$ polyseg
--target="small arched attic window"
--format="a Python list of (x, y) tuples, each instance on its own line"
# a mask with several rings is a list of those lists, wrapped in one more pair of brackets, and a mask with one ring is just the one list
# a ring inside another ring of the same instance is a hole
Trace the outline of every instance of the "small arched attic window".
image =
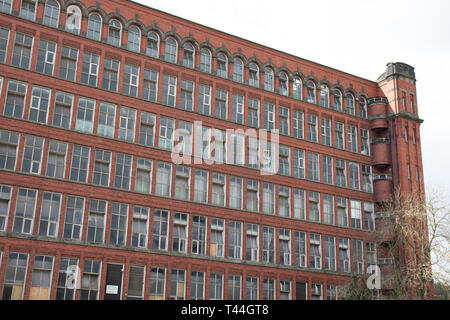
[(342, 94), (340, 90), (338, 89), (334, 89), (332, 92), (332, 93), (334, 97), (334, 109), (340, 111), (342, 111)]
[(320, 88), (320, 102), (321, 106), (329, 108), (329, 89), (327, 85), (323, 84), (322, 84)]
[(136, 52), (140, 52), (141, 38), (141, 30), (136, 25), (132, 25), (128, 30), (128, 37), (127, 48), (132, 51)]
[(174, 38), (170, 37), (166, 39), (165, 54), (165, 60), (169, 62), (176, 63), (177, 61), (177, 56), (178, 44), (176, 40)]
[(279, 93), (287, 96), (289, 92), (288, 90), (289, 86), (289, 83), (287, 74), (283, 72), (280, 72), (279, 77)]
[(158, 58), (159, 56), (159, 48), (160, 40), (159, 36), (156, 32), (152, 31), (151, 31), (148, 33), (146, 54), (152, 57)]
[(293, 84), (293, 98), (301, 100), (302, 98), (302, 80), (298, 77), (294, 77)]
[(228, 60), (227, 56), (223, 53), (219, 53), (217, 57), (217, 75), (221, 77), (226, 78), (228, 77)]
[(274, 73), (272, 69), (267, 67), (267, 68), (264, 69), (264, 89), (269, 91), (273, 91), (274, 89)]
[(80, 32), (82, 13), (81, 15), (81, 10), (78, 6), (74, 5), (70, 5), (67, 9), (66, 30), (67, 31), (72, 33), (79, 34)]
[(316, 87), (315, 83), (311, 80), (309, 80), (306, 82), (307, 92), (307, 102), (316, 104)]
[(59, 23), (60, 8), (60, 4), (55, 0), (47, 0), (45, 4), (44, 15), (43, 23), (48, 26), (52, 27), (57, 28)]
[(243, 82), (244, 68), (244, 66), (242, 60), (238, 58), (236, 58), (234, 59), (233, 68), (233, 80), (239, 82)]
[(354, 96), (350, 93), (349, 92), (346, 96), (347, 112), (348, 113), (354, 115), (355, 113), (355, 101)]
[(190, 68), (194, 68), (195, 56), (195, 51), (194, 46), (190, 43), (185, 43), (183, 47), (183, 65), (186, 67)]
[(259, 69), (256, 63), (250, 63), (249, 68), (249, 83), (250, 85), (255, 87), (259, 87)]
[(204, 72), (210, 73), (211, 71), (211, 53), (208, 49), (204, 48), (201, 49), (200, 64), (200, 70)]
[(367, 113), (367, 101), (362, 95), (359, 99), (359, 113), (362, 118), (367, 119), (368, 114)]

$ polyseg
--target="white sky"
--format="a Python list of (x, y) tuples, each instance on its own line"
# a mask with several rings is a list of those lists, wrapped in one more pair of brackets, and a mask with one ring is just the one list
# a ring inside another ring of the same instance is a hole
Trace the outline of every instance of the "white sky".
[(403, 62), (415, 67), (417, 82), (419, 116), (426, 121), (421, 125), (421, 137), (425, 180), (426, 184), (448, 189), (450, 185), (450, 124), (446, 122), (450, 117), (450, 99), (446, 96), (450, 91), (450, 20), (448, 16), (450, 12), (450, 0), (379, 0), (375, 1), (351, 0), (323, 0), (319, 1), (305, 0), (214, 0), (134, 0), (140, 3), (212, 28), (346, 72), (374, 81), (383, 73), (388, 62)]

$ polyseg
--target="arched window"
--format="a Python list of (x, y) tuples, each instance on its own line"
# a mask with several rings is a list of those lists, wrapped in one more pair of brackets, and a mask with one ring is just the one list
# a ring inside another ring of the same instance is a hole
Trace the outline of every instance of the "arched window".
[(219, 53), (217, 59), (217, 75), (221, 77), (227, 78), (228, 76), (228, 60), (226, 55), (222, 53)]
[(254, 63), (250, 63), (249, 68), (249, 84), (252, 86), (259, 87), (259, 70), (258, 66)]
[(158, 58), (159, 56), (159, 47), (160, 39), (157, 33), (152, 31), (151, 30), (148, 34), (146, 54), (152, 57)]
[(176, 63), (177, 61), (177, 54), (178, 46), (177, 42), (173, 37), (172, 39), (171, 37), (166, 40), (165, 53), (165, 60), (169, 62)]
[(315, 83), (311, 80), (310, 80), (306, 82), (307, 92), (307, 102), (312, 103), (316, 103), (316, 87)]
[(211, 71), (211, 53), (208, 49), (204, 48), (201, 50), (200, 65), (200, 69), (201, 71), (210, 73)]
[(10, 14), (11, 12), (12, 4), (12, 0), (0, 0), (0, 12), (4, 12)]
[(283, 95), (288, 95), (288, 77), (285, 72), (281, 72), (279, 75), (279, 93)]
[(355, 113), (355, 101), (353, 95), (349, 93), (349, 94), (346, 95), (347, 111), (347, 113), (354, 115)]
[(364, 97), (360, 97), (359, 100), (359, 113), (361, 117), (366, 119), (368, 115), (367, 114), (367, 102), (365, 98)]
[(264, 71), (264, 89), (266, 90), (273, 91), (274, 89), (274, 75), (273, 70), (269, 68), (265, 68)]
[(22, 0), (21, 3), (20, 13), (20, 17), (30, 20), (34, 21), (35, 20), (38, 3), (38, 1), (36, 0)]
[(240, 82), (243, 82), (243, 74), (244, 68), (242, 60), (238, 58), (235, 58), (233, 62), (233, 80)]
[(122, 26), (120, 22), (114, 19), (109, 22), (108, 33), (108, 43), (112, 45), (119, 46), (121, 45), (121, 40)]
[(87, 37), (95, 40), (100, 41), (101, 39), (102, 24), (102, 20), (99, 14), (95, 13), (91, 13), (89, 16), (88, 22)]
[(301, 100), (302, 98), (302, 82), (300, 78), (296, 77), (295, 77), (293, 81), (293, 98)]
[(48, 26), (52, 27), (57, 28), (59, 23), (60, 7), (59, 3), (57, 1), (53, 0), (47, 0), (45, 4), (44, 15), (43, 23)]
[(80, 33), (81, 21), (82, 16), (81, 11), (79, 7), (75, 5), (70, 5), (67, 9), (66, 30), (67, 31), (72, 33), (79, 34)]
[(194, 68), (194, 64), (195, 50), (192, 44), (190, 43), (185, 43), (183, 49), (183, 65), (186, 67), (190, 68)]
[(338, 89), (334, 89), (332, 92), (332, 93), (334, 97), (334, 109), (340, 111), (342, 111), (342, 94), (340, 90)]
[(326, 85), (322, 84), (321, 87), (320, 92), (321, 100), (320, 102), (321, 106), (325, 107), (329, 107), (329, 89)]
[(132, 51), (136, 52), (140, 52), (141, 36), (141, 32), (140, 30), (137, 26), (133, 25), (129, 28), (128, 33), (128, 39), (127, 48)]

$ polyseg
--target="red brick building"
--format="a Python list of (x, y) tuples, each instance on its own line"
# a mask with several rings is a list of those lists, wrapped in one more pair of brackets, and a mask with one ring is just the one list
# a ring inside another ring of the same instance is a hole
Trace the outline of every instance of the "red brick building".
[[(368, 265), (377, 264), (387, 273), (390, 262), (376, 246), (375, 226), (383, 228), (383, 216), (377, 213), (377, 203), (390, 197), (395, 186), (423, 191), (422, 163), (414, 68), (402, 63), (390, 63), (378, 81), (371, 81), (236, 37), (129, 1), (0, 0), (0, 292), (2, 299), (337, 299), (339, 286), (348, 282), (351, 272), (365, 273)], [(264, 132), (279, 129), (279, 142), (264, 138)], [(190, 163), (177, 164), (173, 157), (182, 149)], [(72, 269), (80, 282), (73, 287), (67, 280)]]

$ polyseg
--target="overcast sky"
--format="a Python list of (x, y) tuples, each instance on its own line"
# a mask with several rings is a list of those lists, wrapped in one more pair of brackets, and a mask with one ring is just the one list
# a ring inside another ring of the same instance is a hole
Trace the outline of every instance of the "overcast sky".
[(148, 6), (233, 35), (374, 81), (382, 74), (388, 62), (403, 62), (415, 67), (417, 82), (419, 116), (426, 121), (421, 125), (421, 135), (425, 181), (426, 185), (449, 189), (450, 183), (450, 171), (448, 167), (450, 156), (450, 99), (446, 96), (450, 91), (450, 20), (448, 16), (450, 12), (450, 0), (379, 0), (375, 1), (351, 0), (323, 0), (319, 1), (303, 0), (228, 0), (224, 1), (210, 0), (134, 0)]

